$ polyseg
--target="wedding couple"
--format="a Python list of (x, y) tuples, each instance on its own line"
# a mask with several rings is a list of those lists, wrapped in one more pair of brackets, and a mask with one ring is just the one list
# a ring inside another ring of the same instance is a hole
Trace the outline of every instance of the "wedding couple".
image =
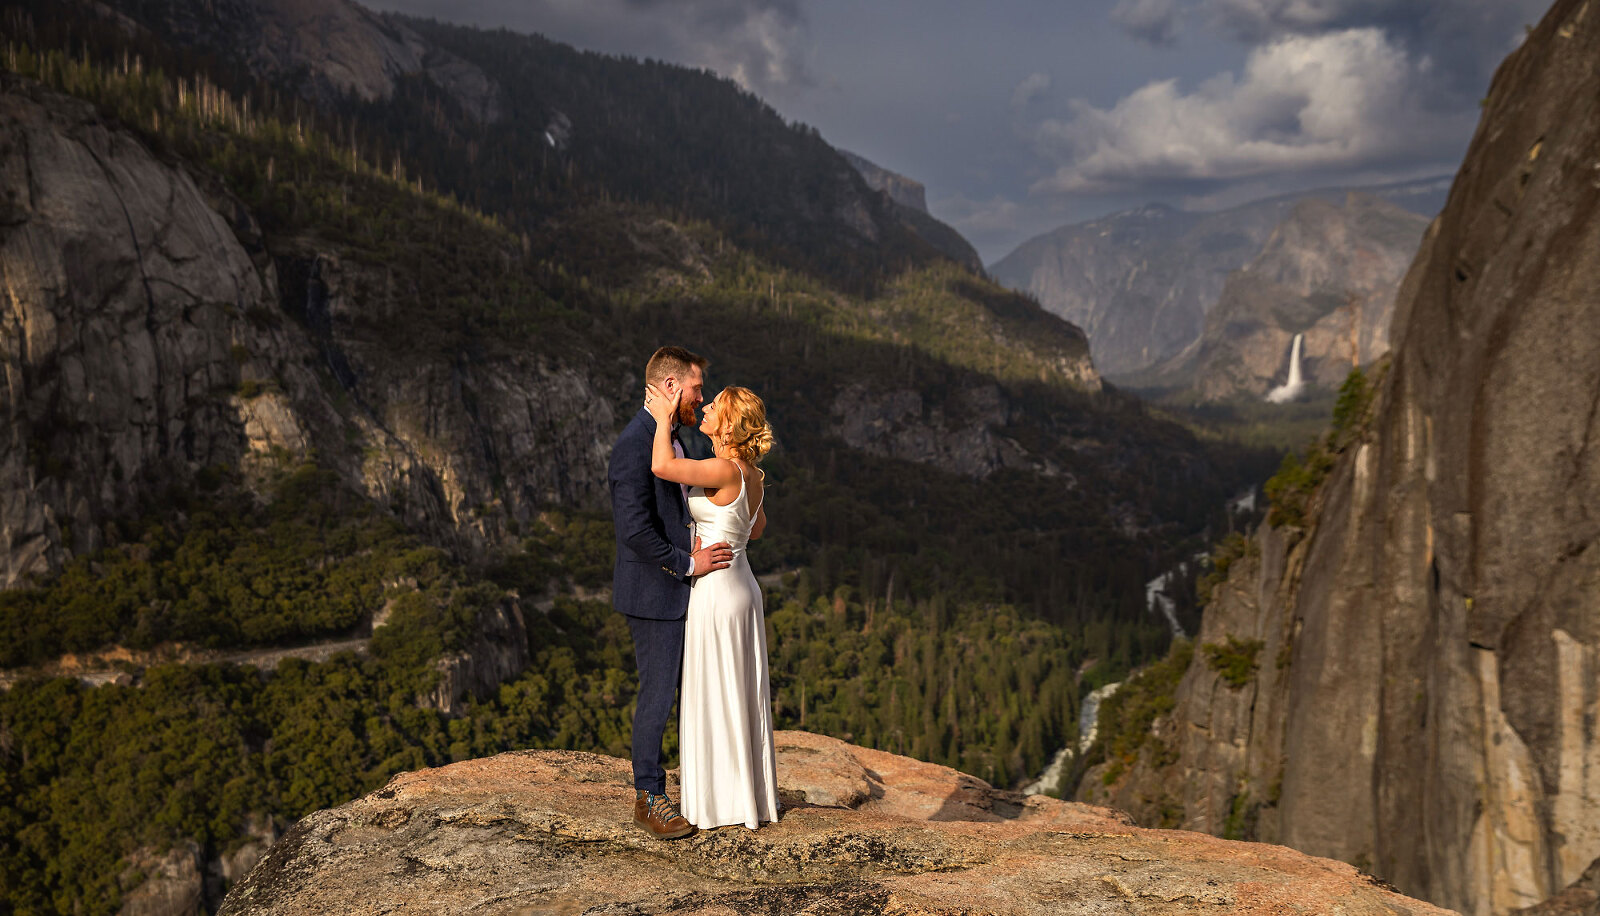
[[(773, 443), (762, 401), (747, 388), (727, 387), (706, 407), (698, 428), (712, 440), (715, 457), (699, 460), (686, 458), (675, 428), (692, 423), (701, 404), (707, 360), (681, 347), (662, 347), (647, 362), (645, 404), (619, 436), (610, 459), (608, 476), (617, 541), (613, 602), (626, 617), (633, 637), (639, 680), (632, 741), (636, 824), (660, 839), (673, 839), (703, 828), (742, 824), (753, 829), (778, 817), (775, 760), (762, 595), (745, 556), (746, 545), (765, 530), (763, 476), (756, 466)], [(681, 682), (679, 752), (682, 811), (666, 795), (661, 739)]]

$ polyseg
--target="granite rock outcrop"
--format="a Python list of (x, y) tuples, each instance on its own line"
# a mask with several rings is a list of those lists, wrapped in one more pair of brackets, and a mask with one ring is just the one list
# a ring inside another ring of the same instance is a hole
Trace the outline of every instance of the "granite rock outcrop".
[(246, 311), (271, 297), (270, 288), (236, 237), (189, 174), (158, 161), (136, 140), (102, 125), (90, 107), (8, 77), (0, 88), (0, 169), (5, 190), (0, 207), (0, 277), (5, 284), (5, 334), (0, 337), (6, 436), (0, 451), (0, 505), (4, 505), (0, 586), (56, 568), (69, 553), (91, 551), (101, 543), (100, 524), (107, 516), (134, 509), (140, 481), (163, 474), (167, 467), (238, 463), (246, 445), (238, 388), (244, 371), (233, 356)]
[(1225, 825), (1311, 853), (1359, 863), (1403, 891), (1470, 914), (1497, 914), (1538, 904), (1580, 881), (1600, 855), (1600, 601), (1600, 556), (1593, 507), (1600, 504), (1600, 335), (1593, 320), (1600, 268), (1600, 116), (1590, 103), (1600, 90), (1600, 10), (1585, 0), (1560, 0), (1501, 67), (1486, 98), (1484, 115), (1446, 206), (1401, 286), (1392, 327), (1395, 348), (1369, 416), (1312, 499), (1302, 528), (1264, 529), (1256, 537), (1259, 556), (1237, 562), (1206, 612), (1200, 642), (1258, 641), (1257, 668), (1248, 685), (1230, 686), (1203, 659), (1191, 665), (1160, 736), (1177, 755), (1175, 765), (1134, 767), (1108, 796), (1148, 818), (1162, 802), (1182, 805), (1184, 827), (1221, 832)]
[(913, 388), (878, 392), (859, 384), (843, 387), (837, 394), (830, 410), (841, 438), (852, 447), (873, 454), (935, 466), (948, 471), (982, 479), (1003, 468), (1032, 468), (1054, 474), (1053, 467), (1030, 456), (1020, 445), (997, 431), (1005, 424), (1010, 408), (998, 387), (992, 385), (966, 391), (951, 401), (949, 413), (942, 406), (925, 404), (923, 397)]
[(980, 276), (984, 274), (982, 260), (974, 248), (957, 230), (932, 216), (927, 207), (924, 187), (920, 182), (882, 167), (861, 156), (841, 149), (839, 153), (859, 174), (868, 187), (887, 196), (896, 217), (909, 229), (940, 252)]
[(857, 154), (841, 149), (840, 153), (861, 176), (872, 189), (885, 192), (896, 204), (928, 214), (924, 185), (920, 182), (884, 168)]
[(630, 824), (630, 765), (620, 759), (567, 751), (515, 752), (397, 776), (377, 792), (337, 808), (313, 813), (295, 825), (223, 902), (221, 916), (318, 913), (540, 913), (544, 912), (930, 914), (969, 913), (1310, 913), (1442, 915), (1443, 911), (1381, 887), (1348, 865), (1312, 858), (1283, 848), (1132, 827), (1117, 811), (998, 790), (954, 770), (799, 732), (778, 733), (778, 775), (785, 808), (777, 824), (703, 831), (675, 843), (655, 841)]

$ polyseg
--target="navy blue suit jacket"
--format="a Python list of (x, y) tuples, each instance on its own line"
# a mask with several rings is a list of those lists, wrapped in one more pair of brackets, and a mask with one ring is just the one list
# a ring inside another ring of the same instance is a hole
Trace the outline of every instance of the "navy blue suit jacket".
[(643, 407), (620, 434), (609, 460), (608, 478), (616, 537), (616, 562), (614, 570), (613, 603), (616, 610), (628, 616), (664, 620), (684, 618), (690, 597), (689, 571), (692, 546), (691, 519), (679, 484), (656, 477), (651, 471), (651, 453), (657, 422)]

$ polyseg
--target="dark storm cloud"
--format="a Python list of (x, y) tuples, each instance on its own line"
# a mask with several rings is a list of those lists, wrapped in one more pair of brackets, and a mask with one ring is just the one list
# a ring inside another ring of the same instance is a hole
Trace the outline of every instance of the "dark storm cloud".
[(1110, 19), (1134, 37), (1155, 46), (1167, 46), (1175, 43), (1178, 35), (1180, 12), (1178, 0), (1120, 0), (1110, 13)]
[(1313, 34), (1333, 29), (1373, 25), (1394, 26), (1416, 18), (1438, 3), (1427, 0), (1267, 0), (1202, 0), (1198, 4), (1220, 24), (1231, 30), (1242, 40), (1253, 43), (1264, 41), (1283, 33)]
[(753, 10), (772, 10), (794, 19), (801, 19), (801, 4), (796, 0), (623, 0), (626, 6), (639, 10), (659, 10), (671, 13), (687, 12), (693, 16), (707, 20), (738, 21)]

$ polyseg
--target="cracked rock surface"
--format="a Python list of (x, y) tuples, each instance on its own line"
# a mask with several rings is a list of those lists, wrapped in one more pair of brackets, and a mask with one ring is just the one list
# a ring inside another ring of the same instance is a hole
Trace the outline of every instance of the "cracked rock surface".
[(800, 732), (777, 734), (782, 819), (757, 831), (734, 827), (703, 831), (676, 842), (659, 842), (632, 826), (629, 762), (604, 756), (566, 751), (524, 751), (398, 775), (385, 788), (343, 806), (314, 813), (297, 823), (223, 903), (222, 916), (329, 913), (615, 914), (714, 913), (942, 914), (947, 913), (1249, 913), (1436, 914), (1446, 912), (1379, 887), (1350, 866), (1267, 845), (1234, 842), (1192, 833), (1140, 829), (1109, 809), (1002, 791), (955, 770)]

